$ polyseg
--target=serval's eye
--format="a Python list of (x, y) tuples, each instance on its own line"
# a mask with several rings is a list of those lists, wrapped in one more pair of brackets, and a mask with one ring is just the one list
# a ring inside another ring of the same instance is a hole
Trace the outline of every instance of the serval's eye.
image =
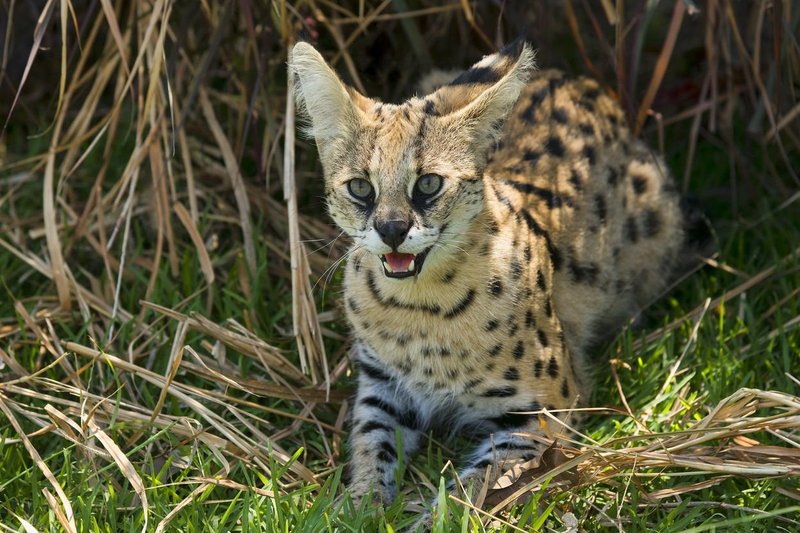
[(367, 200), (373, 195), (373, 188), (368, 180), (361, 178), (357, 178), (347, 182), (347, 186), (348, 190), (352, 196), (362, 201)]
[(426, 199), (438, 193), (441, 188), (443, 183), (443, 179), (441, 176), (434, 174), (425, 174), (416, 181), (414, 189), (415, 195), (418, 195), (425, 199)]

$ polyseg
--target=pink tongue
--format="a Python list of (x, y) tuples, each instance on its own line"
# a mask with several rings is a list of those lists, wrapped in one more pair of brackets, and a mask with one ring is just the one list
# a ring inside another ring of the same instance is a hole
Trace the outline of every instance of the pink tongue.
[(409, 266), (416, 256), (413, 254), (408, 254), (392, 252), (385, 254), (385, 258), (391, 269), (395, 272), (408, 271)]

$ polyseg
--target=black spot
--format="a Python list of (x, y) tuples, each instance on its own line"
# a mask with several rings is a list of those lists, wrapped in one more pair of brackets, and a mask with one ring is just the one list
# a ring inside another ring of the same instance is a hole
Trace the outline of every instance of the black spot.
[(644, 213), (642, 220), (643, 234), (650, 239), (659, 233), (661, 225), (661, 220), (658, 212), (652, 209), (647, 209)]
[(525, 320), (525, 324), (527, 328), (534, 328), (535, 326), (535, 320), (533, 311), (529, 308), (526, 312)]
[(545, 142), (544, 146), (546, 151), (553, 156), (559, 158), (564, 157), (566, 149), (563, 143), (559, 138), (555, 136), (550, 136)]
[(602, 195), (598, 194), (594, 196), (594, 207), (595, 213), (601, 224), (605, 225), (606, 221), (607, 213), (607, 207), (605, 199)]
[(537, 273), (537, 279), (536, 281), (538, 289), (545, 293), (546, 290), (546, 282), (542, 271), (540, 269)]
[(607, 179), (608, 185), (613, 187), (617, 185), (619, 178), (619, 170), (613, 167), (608, 167), (608, 174)]
[(566, 124), (568, 121), (567, 111), (562, 107), (557, 107), (552, 110), (552, 117), (555, 122), (562, 124)]
[(463, 313), (471, 304), (474, 300), (475, 296), (475, 292), (473, 289), (469, 289), (465, 295), (459, 303), (444, 315), (444, 318), (450, 319), (455, 317)]
[(570, 393), (568, 384), (566, 378), (562, 381), (561, 389), (561, 393), (562, 397), (567, 398), (569, 397), (569, 393)]
[(518, 329), (518, 325), (516, 322), (512, 322), (509, 324), (508, 335), (509, 337), (513, 337), (517, 333)]
[(396, 340), (397, 344), (402, 347), (406, 346), (410, 340), (410, 337), (407, 335), (401, 335), (396, 338)]
[(414, 311), (418, 311), (434, 315), (438, 315), (441, 311), (441, 307), (435, 304), (431, 305), (417, 305), (404, 303), (399, 301), (395, 298), (391, 297), (384, 299), (375, 282), (373, 273), (370, 270), (367, 274), (367, 286), (375, 300), (380, 304), (385, 306)]
[(367, 396), (359, 400), (360, 403), (379, 409), (403, 426), (414, 429), (419, 429), (421, 426), (421, 422), (414, 411), (400, 409), (390, 404), (384, 400), (375, 396)]
[(362, 427), (357, 429), (357, 433), (365, 434), (369, 433), (373, 431), (382, 431), (394, 433), (394, 429), (390, 426), (386, 424), (374, 420), (366, 422)]
[(495, 277), (490, 280), (489, 286), (489, 290), (490, 294), (496, 297), (500, 296), (503, 291), (503, 283), (499, 278)]
[(585, 283), (592, 285), (596, 283), (600, 271), (598, 265), (592, 262), (582, 265), (578, 263), (573, 259), (569, 262), (569, 269), (572, 280), (577, 283)]
[(393, 378), (389, 375), (380, 368), (379, 367), (366, 362), (362, 359), (357, 359), (358, 365), (362, 373), (371, 378), (378, 381), (389, 381)]
[(522, 265), (518, 261), (512, 260), (510, 264), (510, 275), (513, 280), (519, 280), (522, 275), (523, 271)]
[(382, 450), (378, 452), (377, 459), (382, 462), (387, 463), (393, 463), (396, 458), (392, 456), (385, 451), (383, 450)]
[(534, 109), (540, 105), (550, 94), (550, 87), (546, 86), (539, 89), (530, 95), (530, 107), (528, 108)]
[(456, 272), (454, 271), (450, 271), (445, 274), (442, 279), (442, 282), (448, 284), (453, 280), (456, 274)]
[(559, 367), (557, 362), (554, 356), (551, 356), (549, 361), (547, 370), (548, 374), (551, 378), (556, 378), (559, 373)]
[(489, 389), (485, 391), (480, 395), (483, 397), (487, 397), (504, 398), (513, 396), (517, 394), (517, 388), (512, 386), (506, 386), (502, 387)]
[(423, 109), (425, 114), (432, 116), (436, 116), (439, 114), (437, 110), (436, 109), (434, 102), (431, 100), (426, 100)]
[[(385, 454), (389, 456), (392, 460), (397, 458), (397, 453), (395, 447), (388, 441), (382, 441), (379, 445), (381, 451), (379, 452)], [(384, 462), (390, 462), (389, 460)], [(380, 453), (379, 456), (380, 458)]]
[(488, 228), (490, 233), (494, 235), (495, 235), (500, 232), (499, 231), (499, 226), (497, 222), (498, 221), (492, 220), (489, 224)]
[(495, 449), (500, 450), (537, 450), (540, 448), (536, 445), (531, 443), (523, 442), (510, 441), (506, 441), (495, 444)]
[(523, 427), (528, 424), (532, 417), (537, 416), (533, 412), (541, 411), (541, 405), (535, 401), (528, 405), (512, 409), (502, 415), (486, 419), (486, 421), (495, 424), (500, 429), (510, 429)]
[(505, 371), (503, 376), (505, 380), (514, 381), (520, 380), (519, 379), (519, 373), (516, 367), (510, 367), (505, 370)]
[(530, 287), (526, 287), (524, 291), (523, 299), (531, 299), (533, 295), (533, 289)]
[(577, 192), (581, 192), (583, 189), (583, 183), (577, 171), (573, 169), (569, 178), (569, 182), (574, 188)]
[(594, 147), (587, 144), (582, 151), (583, 155), (588, 161), (590, 165), (594, 165), (596, 162), (596, 151)]
[(480, 377), (471, 380), (465, 383), (464, 388), (466, 390), (472, 389), (484, 382), (484, 378)]
[(518, 341), (513, 351), (513, 355), (514, 359), (518, 360), (522, 358), (525, 354), (525, 350), (523, 341), (519, 340), (521, 341)]
[(553, 312), (552, 309), (552, 304), (550, 298), (548, 297), (545, 301), (545, 312), (547, 317), (552, 317)]
[(497, 344), (490, 349), (487, 352), (490, 357), (494, 357), (498, 355), (501, 351), (503, 347), (502, 344)]
[(571, 206), (573, 202), (571, 198), (567, 197), (565, 198), (547, 189), (536, 186), (530, 183), (508, 179), (503, 180), (503, 182), (517, 190), (526, 194), (534, 195), (546, 202), (547, 206), (552, 209), (553, 208), (561, 207), (563, 202)]
[(640, 175), (632, 175), (632, 184), (634, 192), (638, 195), (641, 195), (645, 193), (647, 189), (647, 177)]
[(517, 181), (508, 179), (503, 180), (503, 182), (517, 190), (526, 194), (534, 195), (544, 201), (548, 207), (552, 209), (560, 207), (564, 204), (571, 207), (574, 203), (573, 199), (566, 195), (559, 195), (548, 189), (538, 187), (530, 183)]
[(472, 84), (490, 83), (494, 83), (500, 80), (502, 73), (497, 70), (490, 67), (478, 67), (468, 69), (448, 84), (452, 86)]
[[(528, 211), (522, 211), (517, 213), (517, 216), (522, 218), (531, 232), (538, 236), (544, 238), (546, 247), (552, 263), (554, 270), (559, 271), (562, 263), (561, 253), (553, 244), (549, 235), (536, 221)], [(510, 207), (513, 213), (513, 206)]]
[(526, 245), (523, 251), (523, 256), (526, 263), (531, 261), (532, 259), (532, 253), (530, 245), (528, 245), (530, 244)]
[(433, 354), (433, 350), (432, 347), (426, 345), (422, 347), (422, 353), (425, 357), (429, 357)]
[(535, 115), (537, 108), (537, 106), (532, 103), (520, 114), (520, 118), (525, 122), (530, 125), (536, 124)]
[(425, 367), (424, 370), (424, 374), (427, 376), (431, 376), (433, 375), (433, 371), (432, 367)]
[(523, 156), (523, 160), (532, 164), (535, 164), (540, 158), (542, 154), (538, 151), (526, 150)]
[(555, 94), (558, 88), (562, 87), (566, 83), (567, 79), (563, 75), (559, 75), (559, 77), (554, 77), (548, 80), (549, 93)]
[(638, 241), (638, 231), (635, 219), (631, 215), (626, 219), (625, 228), (625, 233), (626, 237), (630, 242), (635, 243)]
[(582, 96), (591, 100), (596, 100), (599, 95), (599, 90), (594, 88), (586, 91)]
[(593, 125), (589, 123), (581, 123), (579, 126), (579, 130), (584, 134), (588, 136), (592, 136), (595, 134), (595, 130)]
[(537, 331), (537, 335), (539, 339), (540, 343), (543, 347), (547, 347), (549, 345), (549, 341), (546, 335), (542, 329), (538, 329)]
[(562, 263), (561, 253), (552, 243), (549, 238), (546, 241), (546, 243), (552, 264), (555, 271), (559, 271), (561, 267)]
[(443, 357), (447, 357), (451, 355), (451, 351), (446, 347), (442, 346), (440, 346), (438, 351), (439, 355)]
[(534, 365), (534, 374), (535, 378), (540, 378), (543, 370), (544, 364), (542, 360), (537, 360)]
[(494, 330), (499, 326), (499, 322), (494, 319), (490, 319), (486, 324), (484, 328), (487, 332), (495, 331)]
[(472, 465), (472, 468), (479, 470), (485, 470), (488, 466), (493, 465), (493, 461), (494, 460), (486, 458), (488, 459), (483, 459), (477, 462)]
[(356, 302), (353, 298), (348, 298), (347, 301), (348, 306), (351, 311), (356, 314), (359, 312), (359, 308)]

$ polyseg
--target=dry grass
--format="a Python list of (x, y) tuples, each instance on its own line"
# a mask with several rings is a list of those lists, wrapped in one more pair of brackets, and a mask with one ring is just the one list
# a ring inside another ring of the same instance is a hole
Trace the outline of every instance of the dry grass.
[[(154, 449), (142, 444), (159, 432), (170, 432), (184, 445), (206, 447), (224, 467), (212, 477), (201, 478), (174, 513), (211, 485), (241, 486), (225, 476), (239, 460), (268, 470), (272, 461), (288, 466), (277, 479), (279, 488), (321, 482), (339, 463), (349, 368), (334, 288), (319, 297), (348, 245), (322, 214), (314, 147), (294, 139), (294, 110), (285, 76), (286, 49), (299, 34), (317, 42), (353, 85), (390, 100), (411, 88), (422, 67), (462, 65), (519, 34), (534, 40), (542, 65), (589, 71), (619, 98), (635, 130), (655, 139), (663, 152), (686, 154), (677, 172), (686, 190), (706, 190), (706, 201), (731, 203), (734, 218), (749, 208), (748, 197), (765, 197), (781, 213), (796, 213), (800, 135), (800, 49), (796, 40), (800, 7), (796, 1), (636, 3), (548, 2), (330, 2), (325, 0), (261, 3), (247, 1), (183, 3), (170, 0), (28, 3), (5, 0), (0, 7), (6, 14), (0, 75), (0, 247), (27, 271), (2, 280), (13, 302), (0, 320), (0, 410), (20, 441), (53, 487), (47, 502), (65, 530), (77, 530), (69, 498), (38, 453), (34, 440), (54, 439), (73, 444), (86, 462), (114, 463), (147, 508), (147, 498), (136, 465)], [(574, 488), (601, 481), (624, 485), (649, 472), (690, 471), (707, 475), (706, 481), (646, 495), (647, 505), (715, 484), (724, 476), (797, 476), (800, 471), (800, 400), (779, 392), (741, 390), (722, 400), (689, 430), (672, 433), (642, 433), (599, 443), (574, 442), (546, 472), (536, 465), (510, 488), (488, 497), (495, 510), (555, 474), (554, 487)], [(774, 266), (723, 288), (707, 303), (640, 340), (648, 344), (771, 278), (779, 261)], [(698, 142), (717, 144), (730, 161), (730, 181), (710, 189), (696, 169)], [(277, 318), (264, 316), (248, 303), (260, 297)], [(766, 445), (751, 437), (759, 431), (780, 439), (782, 445)], [(231, 292), (242, 296), (232, 307), (221, 302)], [(164, 406), (173, 401), (181, 406), (179, 415)], [(299, 461), (292, 457), (298, 446), (307, 446)], [(739, 272), (720, 262), (709, 268)], [(309, 430), (320, 442), (307, 447)], [(741, 152), (743, 135), (753, 154)], [(768, 163), (755, 169), (755, 153)], [(280, 301), (292, 301), (288, 315)]]

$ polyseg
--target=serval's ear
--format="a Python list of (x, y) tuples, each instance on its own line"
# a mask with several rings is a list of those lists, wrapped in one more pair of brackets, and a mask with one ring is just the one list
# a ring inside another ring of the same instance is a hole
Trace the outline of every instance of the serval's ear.
[(519, 41), (494, 54), (487, 56), (454, 79), (425, 98), (425, 109), (428, 114), (442, 117), (443, 121), (467, 130), (476, 144), (487, 146), (499, 136), (504, 122), (535, 69), (534, 52), (526, 42)]
[(357, 131), (362, 122), (362, 112), (370, 106), (371, 101), (343, 83), (315, 48), (306, 42), (299, 42), (292, 48), (289, 58), (289, 74), (294, 77), (296, 98), (298, 109), (305, 112), (309, 121), (305, 129), (305, 133), (316, 140), (324, 164), (326, 150), (334, 140), (345, 138)]

